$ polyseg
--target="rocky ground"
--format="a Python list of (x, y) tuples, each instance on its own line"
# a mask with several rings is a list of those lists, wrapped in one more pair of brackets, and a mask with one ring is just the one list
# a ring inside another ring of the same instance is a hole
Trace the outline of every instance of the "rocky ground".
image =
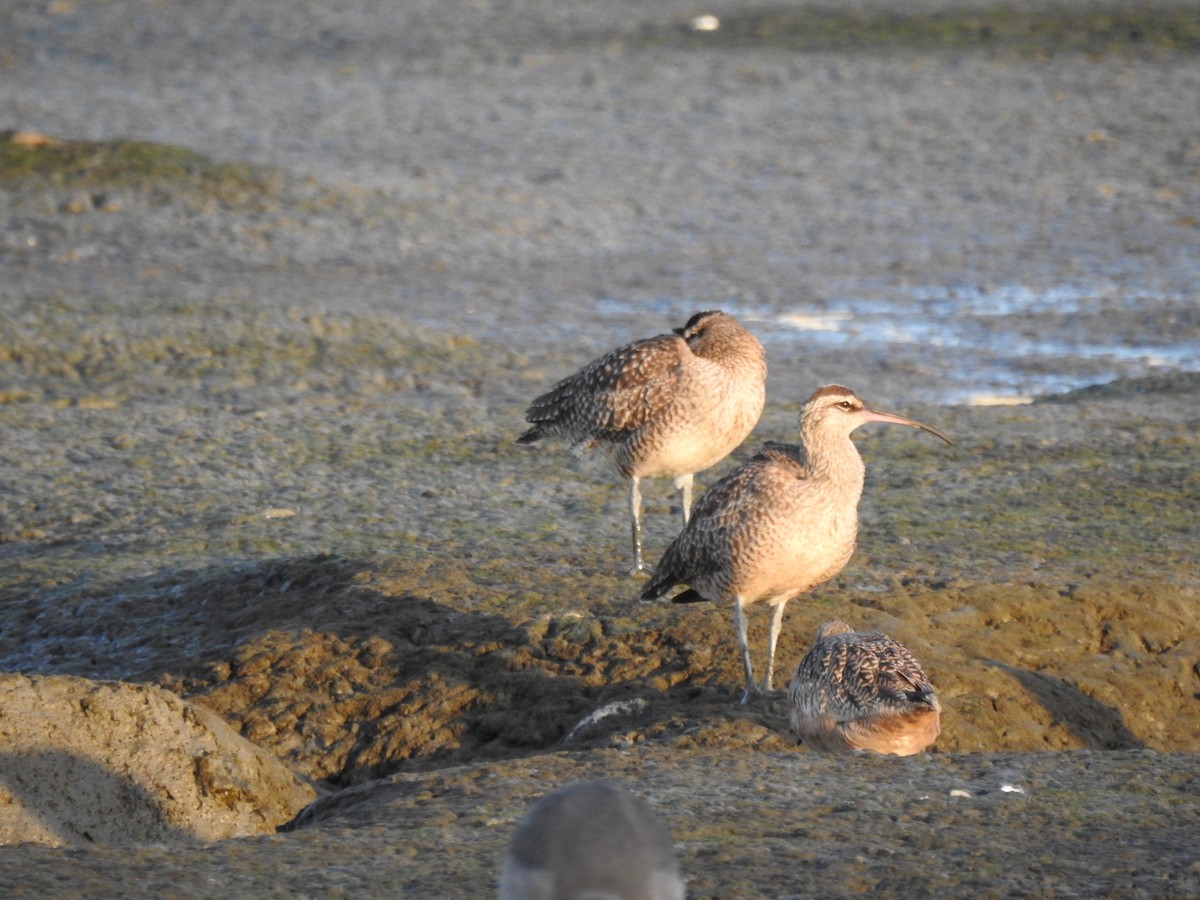
[[(0, 15), (8, 128), (51, 136), (50, 145), (0, 141), (4, 231), (0, 334), (0, 669), (156, 684), (206, 707), (317, 787), (323, 797), (282, 833), (207, 844), (181, 837), (150, 846), (0, 847), (0, 867), (18, 895), (488, 895), (503, 846), (529, 801), (565, 779), (614, 776), (644, 792), (669, 820), (694, 897), (880, 894), (1193, 896), (1200, 888), (1194, 837), (1200, 808), (1200, 641), (1194, 631), (1199, 375), (1177, 372), (1123, 379), (1009, 408), (939, 403), (929, 380), (987, 363), (935, 348), (901, 357), (768, 343), (772, 393), (755, 438), (702, 483), (789, 428), (811, 387), (832, 379), (951, 433), (957, 446), (882, 426), (856, 437), (868, 466), (859, 554), (838, 578), (790, 606), (778, 658), (794, 665), (815, 625), (834, 616), (893, 635), (921, 658), (943, 701), (943, 733), (931, 754), (917, 759), (823, 758), (793, 745), (782, 700), (736, 706), (739, 669), (728, 609), (639, 604), (626, 568), (625, 489), (551, 448), (513, 447), (527, 399), (607, 345), (678, 324), (675, 306), (770, 308), (794, 288), (820, 300), (851, 281), (866, 293), (960, 277), (1052, 283), (1095, 271), (1141, 302), (1066, 321), (1052, 306), (1030, 315), (1027, 330), (1112, 331), (1128, 344), (1197, 337), (1200, 319), (1180, 285), (1195, 284), (1200, 154), (1189, 116), (1200, 90), (1195, 17), (1166, 6), (1106, 27), (1067, 2), (1048, 17), (920, 4), (899, 21), (864, 3), (854, 16), (712, 5), (730, 25), (720, 46), (696, 45), (687, 6), (520, 4), (513, 10), (412, 3), (403, 27), (368, 4), (283, 14), (267, 3), (221, 17), (205, 4), (168, 4), (174, 16), (118, 2), (13, 6)], [(647, 555), (662, 552), (676, 527), (671, 490), (648, 489)], [(1095, 362), (1065, 355), (1055, 371), (1086, 385)], [(766, 637), (763, 616), (752, 616), (752, 648)]]

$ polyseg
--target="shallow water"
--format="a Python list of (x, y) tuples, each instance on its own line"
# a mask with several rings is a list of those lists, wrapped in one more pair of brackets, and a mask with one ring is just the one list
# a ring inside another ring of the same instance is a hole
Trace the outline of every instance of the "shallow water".
[[(1200, 369), (1200, 316), (1192, 299), (1179, 293), (1108, 284), (1068, 284), (1039, 288), (1015, 282), (988, 287), (960, 284), (918, 286), (875, 296), (840, 296), (823, 303), (786, 307), (730, 303), (724, 307), (747, 322), (775, 355), (786, 355), (791, 348), (818, 348), (919, 366), (931, 375), (928, 401), (977, 405), (1024, 403), (1040, 395), (1055, 394), (1119, 378)], [(605, 314), (627, 314), (646, 305), (610, 297), (599, 306)], [(660, 305), (665, 316), (684, 307), (678, 300), (663, 300)]]

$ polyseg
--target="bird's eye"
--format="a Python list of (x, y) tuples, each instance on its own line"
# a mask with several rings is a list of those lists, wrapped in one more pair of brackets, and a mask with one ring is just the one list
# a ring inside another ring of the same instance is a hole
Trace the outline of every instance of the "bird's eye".
[(852, 403), (847, 400), (843, 400), (836, 405), (841, 409), (845, 411), (850, 411), (853, 407)]

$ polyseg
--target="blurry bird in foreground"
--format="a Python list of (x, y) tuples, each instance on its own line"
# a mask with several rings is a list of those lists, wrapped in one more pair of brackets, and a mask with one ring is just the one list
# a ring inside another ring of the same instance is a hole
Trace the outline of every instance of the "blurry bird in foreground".
[(569, 784), (540, 799), (522, 821), (502, 861), (499, 900), (684, 900), (685, 888), (668, 828), (645, 801), (616, 784), (603, 781)]

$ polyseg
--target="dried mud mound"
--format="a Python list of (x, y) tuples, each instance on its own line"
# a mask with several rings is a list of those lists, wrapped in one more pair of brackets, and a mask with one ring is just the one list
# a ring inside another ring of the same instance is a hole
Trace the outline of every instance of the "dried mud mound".
[[(220, 712), (245, 735), (311, 777), (341, 784), (361, 782), (393, 772), (562, 749), (666, 743), (682, 748), (755, 746), (779, 750), (793, 749), (783, 698), (743, 707), (735, 703), (740, 674), (728, 611), (711, 607), (675, 607), (599, 597), (556, 614), (525, 618), (482, 612), (505, 599), (454, 563), (386, 561), (372, 566), (327, 556), (279, 563), (266, 572), (187, 586), (171, 595), (177, 614), (200, 602), (213, 620), (250, 634), (188, 670), (160, 675), (165, 684)], [(1197, 673), (1200, 645), (1188, 626), (1193, 599), (1185, 588), (1164, 584), (1131, 588), (1089, 586), (1069, 594), (1015, 586), (986, 586), (873, 596), (844, 612), (863, 626), (881, 629), (910, 646), (927, 667), (946, 709), (936, 751), (1154, 748), (1160, 750), (1190, 749), (1200, 733)], [(792, 666), (799, 660), (808, 635), (831, 607), (829, 591), (809, 607), (799, 601), (789, 615), (779, 653)], [(752, 648), (761, 649), (766, 622), (752, 616)]]
[[(201, 585), (174, 598), (178, 604), (193, 596), (216, 597), (232, 611), (257, 607), (276, 626), (232, 648), (229, 654), (192, 672), (164, 678), (170, 686), (222, 713), (249, 738), (276, 753), (309, 776), (344, 783), (370, 779), (407, 766), (427, 767), (475, 759), (523, 755), (562, 745), (629, 744), (697, 729), (696, 714), (731, 709), (729, 690), (712, 681), (712, 645), (720, 640), (706, 629), (677, 622), (649, 629), (633, 619), (579, 612), (521, 620), (465, 609), (436, 599), (449, 593), (476, 598), (485, 590), (452, 564), (363, 566), (333, 557), (286, 564), (251, 588), (252, 597), (240, 596), (226, 585)], [(306, 622), (323, 621), (326, 628), (280, 628), (278, 612), (294, 608)], [(768, 735), (764, 723), (755, 728), (759, 739)]]
[(212, 712), (189, 705), (171, 693), (145, 685), (94, 682), (68, 676), (32, 677), (0, 674), (0, 844), (31, 842), (56, 846), (98, 844), (123, 845), (163, 841), (214, 840), (272, 832), (315, 798), (316, 792), (271, 755), (238, 736)]

